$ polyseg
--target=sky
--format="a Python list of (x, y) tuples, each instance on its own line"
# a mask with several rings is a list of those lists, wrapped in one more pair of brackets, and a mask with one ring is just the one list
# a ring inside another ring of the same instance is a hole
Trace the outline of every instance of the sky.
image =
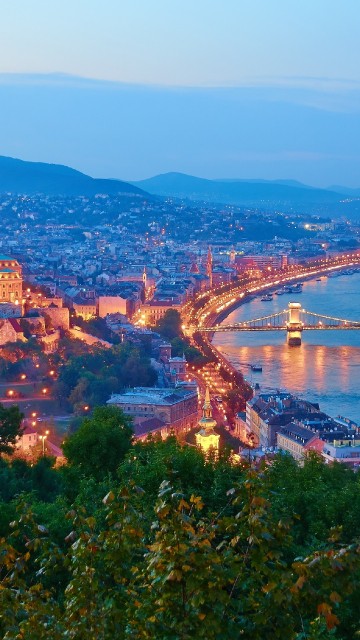
[(0, 7), (0, 155), (67, 164), (96, 176), (136, 180), (167, 171), (181, 171), (211, 178), (293, 178), (316, 185), (343, 184), (360, 187), (360, 52), (359, 48), (360, 8), (359, 0), (272, 0), (37, 0), (2, 0)]

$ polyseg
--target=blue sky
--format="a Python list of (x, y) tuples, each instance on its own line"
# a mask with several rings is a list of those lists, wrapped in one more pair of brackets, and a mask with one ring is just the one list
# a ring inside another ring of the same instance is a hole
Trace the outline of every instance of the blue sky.
[(360, 1), (348, 0), (342, 3), (330, 0), (136, 0), (3, 0), (0, 13), (0, 154), (70, 164), (93, 175), (137, 179), (168, 170), (178, 170), (208, 177), (296, 178), (314, 184), (346, 183), (350, 186), (360, 186), (360, 56), (359, 47)]

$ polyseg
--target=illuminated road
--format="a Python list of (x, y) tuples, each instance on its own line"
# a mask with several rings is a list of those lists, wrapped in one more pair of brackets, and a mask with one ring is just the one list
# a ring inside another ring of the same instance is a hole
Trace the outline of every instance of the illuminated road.
[[(242, 281), (228, 291), (224, 291), (224, 288), (198, 295), (194, 300), (190, 301), (184, 306), (182, 314), (185, 334), (189, 336), (196, 346), (200, 346), (194, 337), (194, 333), (203, 327), (210, 327), (226, 318), (228, 314), (241, 305), (242, 301), (249, 300), (263, 291), (277, 288), (282, 285), (292, 282), (309, 280), (321, 275), (360, 265), (360, 253), (355, 254), (349, 254), (329, 260), (322, 260), (305, 267), (294, 268), (285, 272), (274, 274), (270, 276), (265, 275), (262, 280)], [(227, 356), (219, 352), (211, 341), (213, 333), (202, 334), (208, 349), (210, 349), (215, 360), (214, 366), (221, 364), (229, 371), (233, 372), (237, 370), (229, 361)], [(207, 382), (205, 375), (202, 379)], [(250, 359), (244, 356), (245, 361)]]
[[(222, 288), (198, 295), (194, 300), (187, 303), (183, 309), (183, 319), (185, 327), (185, 332), (188, 336), (202, 327), (210, 327), (215, 324), (218, 318), (222, 320), (227, 315), (245, 299), (264, 291), (270, 290), (282, 285), (311, 278), (346, 268), (360, 265), (360, 252), (326, 260), (320, 260), (309, 265), (289, 269), (285, 272), (277, 272), (269, 276), (265, 274), (263, 278), (255, 280), (244, 280), (237, 284), (229, 291), (224, 292)], [(197, 310), (196, 305), (200, 305)]]

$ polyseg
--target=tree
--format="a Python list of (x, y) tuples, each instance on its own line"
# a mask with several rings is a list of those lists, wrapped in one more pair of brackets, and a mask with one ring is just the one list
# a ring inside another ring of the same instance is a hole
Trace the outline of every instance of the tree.
[(330, 538), (304, 558), (292, 555), (292, 521), (278, 518), (266, 496), (265, 468), (259, 469), (250, 466), (243, 470), (244, 478), (223, 495), (221, 509), (210, 513), (200, 495), (177, 492), (169, 481), (161, 482), (159, 494), (147, 511), (145, 491), (132, 483), (110, 490), (102, 500), (99, 513), (90, 516), (82, 504), (66, 513), (70, 531), (64, 539), (68, 546), (58, 544), (50, 528), (39, 522), (35, 514), (44, 515), (45, 509), (33, 509), (23, 499), (18, 506), (18, 513), (11, 524), (12, 533), (0, 541), (0, 635), (7, 640), (46, 640), (50, 628), (52, 640), (65, 638), (109, 640), (185, 640), (189, 639), (224, 640), (239, 638), (246, 640), (329, 640), (335, 637), (341, 640), (355, 640), (359, 632), (358, 613), (360, 555), (358, 545), (340, 543), (339, 532), (333, 531)]
[(11, 453), (13, 450), (18, 437), (21, 436), (22, 430), (22, 424), (23, 415), (20, 411), (18, 406), (12, 406), (7, 408), (0, 404), (0, 453)]
[(129, 344), (116, 345), (110, 349), (94, 348), (93, 352), (71, 357), (60, 369), (59, 377), (55, 389), (55, 393), (59, 399), (67, 398), (76, 408), (83, 403), (93, 406), (103, 404), (113, 392), (118, 392), (126, 386), (152, 386), (157, 379), (157, 375), (151, 364), (150, 358), (144, 355), (140, 350)]
[(210, 361), (206, 356), (202, 355), (201, 351), (195, 347), (190, 345), (190, 342), (188, 338), (181, 338), (177, 337), (171, 340), (172, 351), (172, 355), (176, 357), (182, 356), (184, 354), (187, 362), (196, 366), (200, 367), (208, 363)]
[(168, 309), (163, 316), (156, 325), (156, 331), (166, 338), (171, 339), (182, 336), (181, 319), (180, 313), (174, 309)]
[(83, 420), (79, 429), (65, 440), (63, 447), (64, 453), (70, 465), (77, 467), (87, 476), (92, 476), (99, 480), (109, 473), (114, 474), (130, 448), (132, 442), (133, 432), (131, 426), (131, 420), (119, 409), (115, 407), (97, 407), (91, 417)]

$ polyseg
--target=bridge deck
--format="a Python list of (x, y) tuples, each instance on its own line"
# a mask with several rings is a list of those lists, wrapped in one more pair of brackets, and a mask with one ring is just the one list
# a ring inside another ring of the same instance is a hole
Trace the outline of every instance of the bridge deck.
[(293, 327), (285, 325), (259, 326), (223, 325), (206, 328), (200, 328), (196, 331), (211, 333), (216, 332), (227, 332), (244, 331), (248, 332), (259, 331), (279, 331), (314, 330), (360, 330), (360, 324), (356, 324), (352, 325), (348, 324), (340, 326), (334, 325), (315, 325), (304, 325), (300, 328), (297, 326)]

